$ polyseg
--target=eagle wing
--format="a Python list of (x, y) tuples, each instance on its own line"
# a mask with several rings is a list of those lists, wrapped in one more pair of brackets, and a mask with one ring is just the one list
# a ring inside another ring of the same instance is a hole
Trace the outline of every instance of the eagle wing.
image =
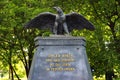
[(68, 28), (70, 32), (74, 29), (80, 30), (85, 28), (89, 30), (94, 30), (95, 28), (92, 23), (91, 23), (81, 15), (76, 13), (69, 13), (71, 14), (66, 14), (66, 21)]
[(43, 13), (42, 13), (37, 16), (31, 20), (26, 24), (23, 26), (26, 28), (37, 28), (43, 30), (44, 29), (48, 29), (52, 31), (56, 17), (56, 15), (49, 12), (45, 12)]

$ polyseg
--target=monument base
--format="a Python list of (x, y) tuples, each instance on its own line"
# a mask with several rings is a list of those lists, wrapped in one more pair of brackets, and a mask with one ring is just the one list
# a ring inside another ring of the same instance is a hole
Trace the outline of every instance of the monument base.
[(36, 53), (34, 55), (30, 71), (29, 75), (28, 80), (93, 80), (92, 77), (90, 68), (87, 57), (86, 52), (85, 43), (85, 39), (82, 37), (63, 36), (60, 36), (56, 35), (58, 36), (44, 37), (39, 37), (35, 38), (35, 45), (37, 45), (36, 49)]

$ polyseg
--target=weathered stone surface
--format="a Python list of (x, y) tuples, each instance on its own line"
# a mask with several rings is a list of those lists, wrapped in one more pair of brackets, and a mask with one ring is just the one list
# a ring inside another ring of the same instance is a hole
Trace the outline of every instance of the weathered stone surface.
[(37, 37), (35, 40), (37, 46), (36, 49), (36, 53), (34, 55), (32, 64), (31, 69), (30, 71), (28, 80), (93, 80), (92, 77), (89, 64), (88, 61), (86, 53), (85, 43), (85, 39), (81, 37), (59, 36), (51, 37)]

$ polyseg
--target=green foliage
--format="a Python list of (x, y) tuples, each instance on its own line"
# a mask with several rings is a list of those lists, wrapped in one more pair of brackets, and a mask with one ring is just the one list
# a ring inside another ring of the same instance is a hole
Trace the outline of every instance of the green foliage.
[(29, 70), (30, 66), (34, 52), (35, 47), (34, 42), (34, 38), (38, 36), (48, 36), (52, 33), (48, 31), (34, 29), (24, 30), (23, 27), (24, 24), (37, 15), (42, 12), (50, 11), (55, 13), (55, 11), (51, 8), (54, 6), (59, 6), (63, 9), (65, 13), (68, 13), (74, 11), (81, 14), (89, 20), (95, 25), (96, 29), (94, 32), (93, 32), (86, 30), (81, 31), (75, 30), (71, 33), (71, 35), (76, 36), (82, 36), (86, 38), (86, 47), (91, 67), (94, 69), (93, 75), (99, 77), (99, 76), (103, 76), (106, 72), (107, 71), (114, 70), (117, 75), (119, 75), (120, 73), (120, 67), (119, 63), (120, 59), (120, 14), (120, 1), (118, 0), (4, 0), (0, 1), (0, 52), (0, 64), (2, 64), (2, 66), (0, 66), (0, 70), (1, 69), (6, 72), (8, 71), (11, 63), (14, 70), (15, 68), (16, 74), (14, 73), (15, 76), (21, 77), (23, 75), (20, 75), (19, 68), (17, 68), (17, 64), (22, 63), (25, 69), (26, 75), (27, 77)]

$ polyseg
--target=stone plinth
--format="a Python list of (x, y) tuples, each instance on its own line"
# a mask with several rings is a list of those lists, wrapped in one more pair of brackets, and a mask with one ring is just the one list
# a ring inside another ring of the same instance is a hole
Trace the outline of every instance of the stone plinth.
[(92, 77), (89, 64), (88, 61), (86, 53), (85, 43), (85, 39), (83, 37), (79, 37), (63, 36), (54, 36), (50, 37), (38, 37), (35, 39), (35, 43), (37, 47), (36, 46), (36, 51), (34, 55), (30, 71), (28, 80), (93, 80)]

